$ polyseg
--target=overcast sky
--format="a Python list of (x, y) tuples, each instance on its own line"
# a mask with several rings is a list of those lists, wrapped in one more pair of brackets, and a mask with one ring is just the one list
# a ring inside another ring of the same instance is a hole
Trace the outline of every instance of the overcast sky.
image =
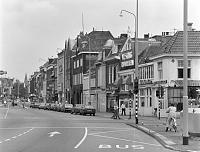
[[(116, 37), (120, 35), (120, 33), (126, 33), (129, 26), (133, 34), (134, 30), (134, 19), (132, 15), (126, 14), (121, 18), (119, 16), (121, 8), (135, 13), (136, 7), (136, 0), (1, 0), (1, 17), (1, 23), (0, 56), (0, 70), (5, 70), (8, 72), (7, 77), (13, 77), (22, 80), (23, 82), (26, 72), (29, 76), (48, 60), (48, 57), (56, 57), (57, 53), (57, 48), (64, 48), (64, 41), (70, 38), (74, 39), (79, 32), (82, 31), (82, 14), (83, 12), (84, 27), (84, 31), (88, 33), (92, 31), (93, 27), (96, 30), (108, 30)], [(166, 31), (173, 32), (174, 29), (181, 30), (183, 29), (183, 0), (139, 0), (139, 37), (143, 37), (144, 34), (149, 33), (152, 35), (161, 34), (161, 32)], [(200, 31), (200, 0), (188, 0), (188, 21), (193, 23), (193, 28)]]

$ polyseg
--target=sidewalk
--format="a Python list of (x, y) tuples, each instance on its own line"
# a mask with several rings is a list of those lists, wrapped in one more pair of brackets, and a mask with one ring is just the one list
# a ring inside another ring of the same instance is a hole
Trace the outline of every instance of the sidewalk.
[[(146, 117), (140, 116), (138, 117), (139, 123), (137, 126), (135, 123), (135, 117), (133, 116), (132, 115), (130, 120), (129, 117), (130, 116), (120, 116), (121, 119), (118, 121), (121, 121), (127, 124), (144, 132), (148, 134), (154, 138), (159, 142), (165, 147), (176, 151), (191, 152), (200, 152), (200, 137), (190, 137), (189, 140), (189, 145), (182, 145), (182, 133), (180, 129), (180, 119), (177, 119), (177, 124), (178, 129), (177, 132), (171, 131), (165, 132), (165, 128), (166, 118), (162, 118), (159, 120), (158, 118), (154, 117)], [(107, 118), (111, 119), (112, 113), (107, 113), (101, 112), (103, 113), (96, 113), (96, 116)]]

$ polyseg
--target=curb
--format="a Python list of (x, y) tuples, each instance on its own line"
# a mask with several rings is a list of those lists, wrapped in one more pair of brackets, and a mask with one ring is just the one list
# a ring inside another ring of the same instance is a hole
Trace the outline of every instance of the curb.
[(173, 142), (167, 138), (160, 134), (154, 131), (142, 126), (134, 124), (126, 123), (128, 125), (135, 128), (139, 129), (139, 130), (144, 132), (145, 133), (149, 135), (155, 139), (164, 147), (168, 149), (176, 151), (180, 151), (180, 150), (175, 148), (170, 145), (172, 145), (177, 144)]

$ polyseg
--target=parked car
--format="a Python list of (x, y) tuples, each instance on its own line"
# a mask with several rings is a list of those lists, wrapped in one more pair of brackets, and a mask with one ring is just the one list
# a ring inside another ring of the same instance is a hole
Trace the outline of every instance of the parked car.
[(45, 109), (46, 105), (46, 103), (41, 103), (38, 108), (39, 109)]
[(30, 103), (30, 108), (34, 108), (35, 103), (33, 102)]
[(45, 111), (46, 110), (50, 110), (51, 108), (51, 104), (50, 103), (46, 103)]
[(82, 104), (76, 104), (71, 110), (71, 114), (74, 114), (72, 113), (76, 114), (80, 114), (80, 109), (83, 108), (84, 105)]
[(65, 104), (64, 107), (65, 112), (71, 113), (73, 106), (72, 104)]
[(56, 111), (61, 112), (65, 109), (63, 107), (65, 106), (62, 104), (56, 104)]
[(39, 108), (40, 103), (35, 102), (31, 102), (33, 103), (29, 106), (32, 108)]
[(50, 109), (51, 110), (53, 110), (53, 112), (56, 108), (56, 104), (54, 103), (52, 103)]
[(80, 113), (81, 115), (85, 115), (90, 114), (91, 117), (91, 115), (95, 116), (96, 110), (93, 106), (89, 105), (86, 105), (80, 109)]

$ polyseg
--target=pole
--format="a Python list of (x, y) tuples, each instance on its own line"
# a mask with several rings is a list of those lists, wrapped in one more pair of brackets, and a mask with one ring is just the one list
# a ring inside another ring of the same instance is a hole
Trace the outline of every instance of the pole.
[(17, 89), (18, 93), (18, 97), (16, 98), (19, 98), (19, 80), (17, 84), (18, 84), (18, 91)]
[(64, 93), (63, 91), (64, 95), (64, 104), (66, 101), (66, 42), (65, 42), (64, 55), (63, 53), (64, 59), (63, 58), (64, 62), (63, 71), (64, 69), (63, 74), (63, 81), (64, 79), (63, 83), (63, 87)]
[[(136, 28), (135, 35), (135, 78), (137, 83), (139, 82), (138, 79), (138, 0), (135, 2), (137, 2), (136, 7), (136, 15), (135, 30)], [(137, 125), (138, 123), (138, 91), (135, 95), (135, 121)]]
[(90, 53), (91, 50), (90, 45), (91, 41), (90, 43), (90, 38), (88, 37), (89, 40), (88, 45), (89, 49), (88, 47), (89, 51), (89, 70), (88, 83), (89, 91), (88, 89), (89, 97), (89, 102), (91, 105), (91, 81), (90, 83), (91, 79), (91, 51)]
[(160, 119), (160, 115), (161, 103), (161, 86), (159, 86), (159, 108), (158, 106), (159, 110), (159, 121)]
[(131, 119), (131, 104), (132, 102), (130, 98), (129, 103), (129, 119)]
[(188, 90), (187, 86), (188, 88), (187, 76), (188, 60), (187, 53), (188, 49), (187, 42), (188, 37), (187, 26), (187, 19), (188, 13), (187, 6), (188, 4), (187, 0), (184, 0), (184, 24), (183, 41), (184, 58), (184, 62), (183, 77), (183, 145), (188, 145)]

